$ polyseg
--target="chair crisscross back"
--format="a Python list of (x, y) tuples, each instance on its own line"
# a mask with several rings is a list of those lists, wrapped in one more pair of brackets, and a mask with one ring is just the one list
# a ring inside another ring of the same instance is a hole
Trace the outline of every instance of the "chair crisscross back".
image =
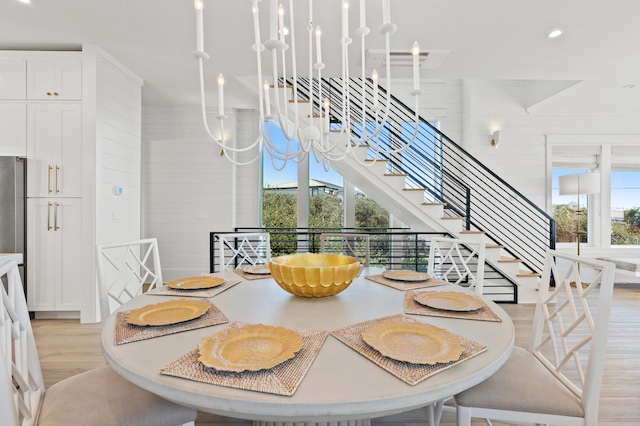
[[(583, 404), (586, 408), (591, 404), (597, 407), (598, 400), (585, 401), (587, 397), (593, 397), (593, 393), (587, 394), (587, 380), (601, 381), (601, 371), (598, 375), (596, 366), (602, 367), (607, 334), (611, 295), (612, 277), (605, 277), (612, 272), (600, 263), (589, 259), (565, 256), (547, 260), (542, 281), (555, 283), (555, 291), (550, 291), (549, 286), (541, 286), (540, 291), (541, 301), (537, 307), (530, 349), (536, 358), (560, 381), (579, 398), (583, 399)], [(590, 300), (598, 298), (598, 291), (600, 297), (595, 317)]]
[(431, 239), (428, 268), (428, 274), (439, 279), (458, 285), (464, 285), (475, 290), (476, 294), (482, 294), (484, 277), (485, 253), (485, 242), (439, 237), (435, 237)]
[(45, 387), (22, 284), (16, 262), (12, 261), (0, 265), (0, 281), (7, 281), (7, 288), (0, 282), (0, 425), (5, 426), (45, 426), (92, 425), (99, 426), (143, 424), (162, 426), (181, 424), (193, 426), (197, 413), (194, 409), (177, 405), (135, 386), (106, 366), (100, 367), (81, 373), (58, 382), (45, 391)]
[(100, 293), (101, 297), (100, 304), (101, 315), (105, 317), (113, 310), (110, 306), (113, 301), (117, 304), (116, 308), (130, 300), (144, 291), (144, 285), (148, 284), (147, 291), (163, 284), (157, 239), (151, 238), (128, 242), (99, 245), (96, 247), (97, 261), (98, 281), (101, 289)]
[(218, 241), (218, 254), (220, 269), (221, 271), (237, 269), (249, 265), (255, 265), (268, 264), (271, 260), (270, 237), (270, 233), (229, 233), (227, 234), (214, 234)]
[(484, 382), (456, 395), (458, 426), (467, 426), (471, 424), (471, 417), (477, 417), (512, 422), (521, 422), (570, 426), (597, 426), (599, 399), (604, 367), (604, 359), (609, 322), (615, 270), (615, 264), (555, 251), (550, 249), (546, 255), (545, 264), (539, 287), (539, 295), (528, 350), (516, 347), (503, 367)]
[(370, 238), (369, 234), (353, 233), (322, 233), (320, 241), (321, 245), (321, 253), (343, 254), (355, 257), (359, 260), (364, 267), (368, 267), (370, 263)]
[(0, 415), (10, 424), (34, 425), (36, 421), (45, 390), (40, 366), (25, 300), (24, 293), (16, 261), (10, 261), (0, 265), (0, 277), (7, 280), (7, 291), (0, 282), (0, 327), (1, 345), (0, 358), (2, 365), (0, 372)]

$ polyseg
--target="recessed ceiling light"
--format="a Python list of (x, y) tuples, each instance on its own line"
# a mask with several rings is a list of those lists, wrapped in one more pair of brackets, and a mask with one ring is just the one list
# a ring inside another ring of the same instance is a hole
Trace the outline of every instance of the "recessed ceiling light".
[(558, 36), (562, 35), (562, 30), (558, 29), (556, 29), (547, 34), (547, 38), (551, 38), (549, 39), (560, 37)]
[(31, 2), (31, 0), (17, 0), (20, 2), (26, 4), (30, 4)]
[(633, 84), (628, 84), (622, 87), (624, 89), (632, 89), (636, 87), (636, 85), (632, 83)]

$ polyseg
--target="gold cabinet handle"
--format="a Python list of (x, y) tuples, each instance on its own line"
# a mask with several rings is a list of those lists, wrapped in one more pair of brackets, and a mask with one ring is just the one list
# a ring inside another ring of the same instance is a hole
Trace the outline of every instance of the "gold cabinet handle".
[(58, 202), (54, 203), (55, 208), (54, 211), (54, 231), (56, 231), (60, 229), (58, 225), (58, 219), (57, 221), (58, 213), (58, 208), (60, 205)]
[(47, 92), (46, 95), (48, 96), (52, 96), (52, 93), (51, 92)]
[(47, 230), (51, 230), (52, 229), (50, 223), (50, 210), (52, 205), (49, 201), (48, 203), (47, 210)]
[(59, 93), (58, 92), (54, 92), (54, 96), (59, 96)]
[(50, 174), (52, 169), (51, 165), (48, 165), (47, 168), (47, 183), (48, 193), (52, 193), (51, 184)]
[(55, 171), (55, 192), (57, 193), (61, 192), (60, 191), (58, 187), (58, 178), (60, 167), (57, 165), (56, 164)]

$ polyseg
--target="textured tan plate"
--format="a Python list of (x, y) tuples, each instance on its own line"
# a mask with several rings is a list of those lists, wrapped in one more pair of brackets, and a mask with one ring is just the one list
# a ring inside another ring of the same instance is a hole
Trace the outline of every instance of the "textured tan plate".
[(184, 278), (172, 281), (168, 283), (168, 287), (175, 289), (191, 290), (194, 289), (203, 289), (212, 288), (221, 285), (226, 281), (221, 277), (207, 276), (196, 276), (194, 277)]
[(436, 309), (451, 311), (457, 311), (461, 312), (478, 310), (484, 306), (484, 302), (478, 296), (457, 292), (424, 292), (417, 294), (413, 299), (420, 304)]
[(393, 319), (378, 323), (362, 332), (362, 337), (365, 342), (385, 356), (392, 359), (417, 364), (431, 364), (451, 362), (457, 360), (463, 351), (462, 338), (444, 329), (420, 322), (412, 322), (400, 319)]
[(161, 326), (179, 323), (191, 320), (199, 317), (205, 314), (211, 305), (206, 300), (195, 300), (179, 299), (146, 306), (132, 311), (126, 316), (126, 321), (131, 324), (143, 326)]
[(246, 371), (257, 371), (271, 368), (293, 357), (301, 349), (303, 344), (302, 337), (295, 331), (282, 327), (270, 326), (259, 324), (250, 324), (239, 328), (226, 329), (220, 332), (202, 339), (198, 346), (199, 355), (198, 361), (208, 367), (223, 371), (239, 372)]
[(382, 274), (385, 278), (393, 280), (402, 281), (411, 281), (409, 282), (425, 281), (430, 278), (428, 274), (410, 270), (385, 270)]
[(270, 274), (270, 270), (268, 265), (249, 265), (243, 267), (242, 270), (247, 273), (252, 274)]

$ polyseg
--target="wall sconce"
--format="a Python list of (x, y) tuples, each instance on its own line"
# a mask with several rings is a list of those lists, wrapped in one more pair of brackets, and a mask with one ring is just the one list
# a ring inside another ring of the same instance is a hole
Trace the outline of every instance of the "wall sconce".
[(491, 142), (491, 146), (494, 146), (492, 147), (497, 148), (500, 142), (500, 130), (497, 130), (492, 133)]

